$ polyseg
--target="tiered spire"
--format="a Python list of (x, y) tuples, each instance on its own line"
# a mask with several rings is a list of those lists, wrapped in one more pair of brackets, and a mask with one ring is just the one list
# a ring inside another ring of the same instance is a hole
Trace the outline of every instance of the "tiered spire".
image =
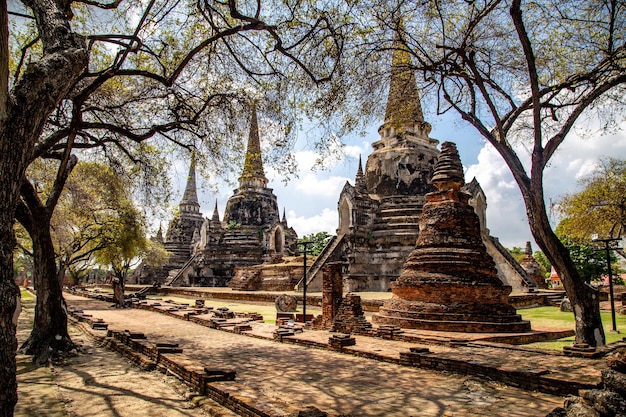
[(399, 33), (403, 28), (399, 26), (393, 45), (390, 86), (385, 116), (385, 124), (389, 124), (396, 128), (421, 122), (424, 122), (423, 114), (418, 90), (412, 66), (411, 57), (405, 42), (401, 38)]
[(464, 184), (464, 177), (463, 170), (456, 144), (451, 142), (444, 142), (441, 147), (441, 153), (435, 166), (433, 176), (431, 182), (440, 191), (450, 190), (450, 189), (458, 191)]
[(196, 177), (196, 172), (195, 170), (196, 166), (195, 155), (194, 151), (191, 156), (191, 161), (185, 189), (182, 199), (179, 205), (181, 212), (193, 212), (198, 213), (200, 206), (198, 200), (197, 194)]
[(358, 167), (355, 179), (355, 188), (359, 191), (366, 191), (366, 182), (365, 177), (363, 173), (361, 155), (359, 155), (359, 160)]
[(212, 217), (212, 221), (216, 221), (219, 222), (220, 220), (219, 216), (218, 205), (217, 200), (216, 200), (214, 209)]
[(529, 241), (526, 242), (525, 251), (525, 255), (528, 256), (532, 257), (533, 254), (532, 249), (531, 242)]
[(223, 227), (222, 226), (219, 215), (217, 199), (216, 200), (214, 210), (212, 216), (212, 217), (209, 223), (210, 229), (215, 230), (220, 229)]
[(245, 160), (242, 174), (239, 179), (240, 187), (264, 187), (267, 185), (268, 181), (264, 174), (259, 135), (258, 128), (258, 124), (256, 108), (256, 104), (252, 104), (252, 111), (250, 129)]
[(429, 123), (424, 120), (419, 93), (415, 77), (410, 51), (402, 37), (404, 30), (400, 21), (397, 26), (395, 38), (392, 47), (392, 61), (390, 77), (390, 84), (384, 122), (378, 129), (381, 139), (372, 144), (375, 150), (388, 146), (395, 147), (398, 143), (411, 142), (418, 142), (433, 147), (439, 142), (429, 137), (432, 127)]

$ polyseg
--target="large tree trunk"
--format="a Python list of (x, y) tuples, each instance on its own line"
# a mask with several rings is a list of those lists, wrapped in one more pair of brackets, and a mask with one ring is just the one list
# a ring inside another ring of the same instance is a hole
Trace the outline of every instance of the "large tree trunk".
[(600, 313), (599, 296), (598, 291), (587, 285), (578, 272), (568, 250), (552, 230), (545, 207), (543, 196), (542, 182), (532, 184), (533, 193), (525, 193), (521, 186), (526, 205), (530, 228), (536, 242), (557, 271), (573, 308), (575, 319), (576, 343), (589, 345), (595, 347), (605, 345), (605, 336)]
[[(6, 195), (6, 187), (0, 187), (0, 236), (3, 236), (0, 240), (0, 416), (5, 417), (13, 415), (13, 410), (17, 400), (16, 362), (15, 355), (17, 347), (16, 330), (17, 321), (14, 320), (19, 293), (19, 289), (13, 280), (13, 255), (14, 239), (12, 217)], [(1, 170), (0, 175), (4, 175), (5, 170)], [(0, 153), (2, 153), (2, 146), (0, 146)], [(0, 167), (2, 166), (0, 159)]]
[[(4, 91), (0, 91), (1, 109), (6, 111), (0, 118), (0, 417), (12, 416), (17, 399), (16, 368), (15, 356), (17, 345), (14, 318), (19, 291), (13, 280), (13, 250), (15, 246), (15, 238), (13, 230), (14, 217), (26, 168), (30, 162), (35, 144), (44, 128), (45, 122), (60, 100), (65, 97), (87, 65), (87, 50), (84, 38), (72, 33), (68, 20), (69, 3), (28, 1), (28, 5), (35, 14), (44, 53), (39, 61), (30, 63), (9, 95), (4, 89), (4, 82), (0, 82)], [(8, 62), (8, 54), (2, 54), (0, 74), (4, 77), (7, 73), (4, 67)], [(6, 40), (6, 26), (0, 23), (3, 27), (0, 43)], [(6, 2), (2, 2), (2, 20), (6, 17)]]
[(59, 352), (67, 352), (74, 347), (67, 330), (67, 313), (66, 304), (62, 295), (62, 290), (57, 273), (49, 222), (39, 220), (34, 222), (29, 232), (33, 242), (33, 253), (34, 261), (33, 278), (37, 286), (37, 293), (34, 322), (32, 332), (21, 348), (27, 354), (34, 355), (33, 360), (39, 364), (44, 364), (53, 356)]

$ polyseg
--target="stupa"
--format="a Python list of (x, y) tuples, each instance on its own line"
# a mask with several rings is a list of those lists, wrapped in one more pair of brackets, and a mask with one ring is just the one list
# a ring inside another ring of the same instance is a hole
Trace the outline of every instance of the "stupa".
[(167, 229), (164, 244), (165, 249), (171, 254), (169, 263), (172, 267), (181, 266), (189, 259), (192, 253), (192, 245), (194, 242), (194, 235), (197, 236), (204, 221), (197, 195), (196, 170), (195, 154), (192, 153), (191, 161), (185, 189), (181, 200), (179, 204), (179, 212), (170, 222)]
[[(430, 181), (440, 152), (438, 148), (439, 141), (430, 137), (431, 125), (424, 118), (419, 92), (412, 68), (410, 53), (401, 39), (397, 38), (394, 42), (384, 123), (378, 128), (379, 140), (372, 143), (373, 150), (367, 159), (364, 170), (360, 159), (353, 185), (346, 181), (338, 200), (338, 226), (336, 234), (307, 271), (307, 286), (312, 291), (322, 291), (322, 267), (329, 262), (340, 261), (348, 263), (343, 275), (343, 292), (374, 291), (388, 291), (401, 272), (404, 262), (414, 248), (419, 229), (418, 220), (426, 200), (426, 194), (435, 190)], [(494, 257), (500, 279), (520, 292), (535, 284), (498, 241), (490, 236), (486, 223), (486, 198), (478, 182), (474, 179), (464, 187), (472, 196), (470, 202), (481, 219), (481, 234), (488, 251)], [(298, 288), (304, 287), (299, 283)]]
[(394, 325), (404, 328), (464, 332), (530, 332), (530, 323), (522, 320), (507, 300), (512, 287), (505, 286), (498, 277), (493, 258), (488, 254), (482, 241), (479, 218), (469, 204), (470, 195), (460, 189), (464, 184), (463, 170), (455, 143), (444, 142), (431, 182), (438, 190), (426, 195), (427, 202), (424, 206), (419, 221), (420, 230), (415, 247), (404, 264), (402, 275), (391, 285), (393, 296), (371, 320), (376, 324)]
[(287, 255), (294, 255), (297, 251), (297, 235), (294, 229), (288, 226), (286, 218), (281, 219), (277, 201), (272, 189), (267, 187), (268, 181), (264, 173), (256, 108), (253, 105), (246, 154), (238, 187), (228, 201), (225, 209), (223, 221), (220, 221), (217, 202), (211, 219), (205, 219), (194, 235), (191, 246), (193, 254), (167, 284), (179, 286), (227, 286), (234, 275), (236, 268), (262, 264)]
[(520, 260), (520, 265), (535, 282), (538, 288), (547, 289), (547, 285), (546, 280), (541, 271), (541, 267), (533, 256), (532, 247), (531, 242), (527, 241), (525, 248), (525, 256)]
[(185, 189), (179, 205), (178, 213), (170, 220), (164, 239), (161, 226), (153, 239), (157, 244), (162, 244), (170, 256), (166, 264), (160, 265), (148, 265), (145, 261), (141, 263), (127, 279), (127, 283), (142, 284), (165, 284), (169, 277), (177, 272), (189, 259), (192, 255), (192, 248), (197, 240), (204, 221), (197, 195), (195, 163), (195, 154), (192, 153)]

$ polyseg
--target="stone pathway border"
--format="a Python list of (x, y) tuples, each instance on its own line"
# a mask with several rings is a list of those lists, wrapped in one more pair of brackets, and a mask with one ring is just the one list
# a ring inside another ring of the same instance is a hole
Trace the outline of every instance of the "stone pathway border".
[[(380, 339), (356, 335), (356, 346), (345, 346), (338, 349), (331, 347), (329, 340), (333, 334), (325, 331), (307, 331), (290, 336), (281, 336), (277, 340), (283, 343), (288, 343), (323, 349), (336, 350), (348, 354), (402, 365), (483, 377), (527, 390), (543, 392), (554, 395), (577, 395), (580, 389), (592, 389), (600, 386), (601, 370), (607, 367), (602, 360), (566, 357), (562, 355), (549, 354), (527, 351), (511, 345), (458, 339), (463, 335), (457, 333), (455, 338), (439, 338), (435, 342), (446, 346), (433, 346), (416, 348), (415, 343), (393, 340), (386, 340), (380, 344)], [(144, 309), (224, 331), (267, 339), (275, 339), (273, 325), (263, 325), (257, 322), (251, 330), (237, 330), (237, 321), (224, 322), (217, 327), (209, 314), (197, 314), (197, 309), (189, 306), (149, 301), (142, 301), (131, 305), (135, 308)], [(625, 342), (612, 347), (626, 346)], [(85, 296), (84, 292), (76, 295)], [(374, 347), (371, 338), (376, 342)], [(381, 345), (388, 349), (380, 349)]]

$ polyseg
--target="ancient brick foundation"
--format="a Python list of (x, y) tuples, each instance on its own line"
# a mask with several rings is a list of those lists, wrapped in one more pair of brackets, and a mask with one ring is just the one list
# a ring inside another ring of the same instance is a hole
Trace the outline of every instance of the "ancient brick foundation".
[(417, 285), (394, 287), (394, 292), (400, 299), (395, 298), (384, 303), (384, 307), (380, 308), (380, 314), (373, 316), (373, 323), (381, 325), (394, 325), (403, 328), (410, 328), (428, 330), (464, 332), (530, 332), (530, 323), (522, 320), (513, 307), (507, 303), (510, 287), (496, 287), (489, 285), (479, 285), (475, 286), (456, 283), (447, 283), (444, 290), (441, 284), (421, 283)]
[(462, 166), (454, 143), (447, 142), (442, 145), (442, 152), (436, 166), (432, 181), (439, 191), (426, 194), (427, 200), (419, 220), (419, 233), (415, 247), (404, 264), (402, 275), (392, 285), (393, 298), (385, 302), (379, 313), (374, 315), (372, 320), (375, 324), (397, 326), (403, 328), (459, 332), (530, 332), (530, 323), (522, 320), (507, 300), (512, 288), (503, 284), (498, 277), (493, 258), (488, 254), (482, 241), (479, 218), (468, 203), (470, 195), (460, 190), (464, 182)]
[(372, 326), (366, 319), (360, 303), (362, 297), (349, 293), (343, 299), (341, 305), (333, 321), (332, 330), (345, 333), (363, 333), (372, 328)]

